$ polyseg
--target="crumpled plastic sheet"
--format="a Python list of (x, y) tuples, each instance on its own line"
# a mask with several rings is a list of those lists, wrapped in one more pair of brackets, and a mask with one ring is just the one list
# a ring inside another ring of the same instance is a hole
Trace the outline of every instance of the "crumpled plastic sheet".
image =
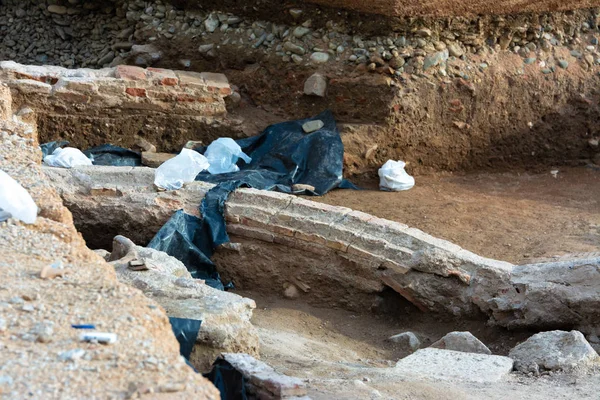
[(189, 359), (198, 336), (201, 324), (202, 321), (193, 319), (169, 317), (169, 321), (171, 325), (173, 332), (179, 343), (180, 347), (180, 353), (187, 361)]
[(106, 144), (98, 146), (85, 150), (83, 153), (91, 159), (92, 159), (94, 165), (111, 166), (141, 166), (141, 154), (131, 150), (109, 144)]
[[(205, 172), (199, 174), (196, 180), (218, 184), (208, 191), (201, 204), (200, 211), (205, 223), (209, 225), (211, 244), (213, 248), (230, 241), (225, 228), (224, 205), (230, 193), (241, 186), (264, 190), (273, 190), (292, 194), (292, 185), (301, 184), (312, 186), (314, 190), (305, 189), (301, 194), (322, 196), (334, 188), (357, 189), (353, 184), (343, 178), (343, 165), (344, 147), (332, 113), (326, 111), (312, 118), (275, 124), (266, 128), (261, 135), (236, 141), (242, 149), (252, 160), (249, 164), (238, 160), (240, 171), (215, 175)], [(305, 133), (302, 128), (303, 123), (313, 120), (320, 120), (325, 124), (322, 128), (310, 134)], [(203, 153), (206, 148), (201, 147), (194, 149)]]
[(229, 362), (219, 357), (213, 364), (213, 368), (208, 374), (203, 375), (215, 385), (220, 392), (221, 396), (221, 400), (247, 400), (246, 385), (247, 381), (243, 374), (235, 369)]
[(225, 290), (214, 264), (211, 260), (214, 251), (209, 242), (206, 238), (210, 236), (207, 225), (202, 220), (195, 216), (186, 213), (182, 210), (178, 210), (160, 230), (150, 242), (147, 247), (162, 251), (176, 258), (184, 264), (190, 272), (192, 276), (197, 279), (204, 279), (206, 283), (210, 286), (221, 290)]

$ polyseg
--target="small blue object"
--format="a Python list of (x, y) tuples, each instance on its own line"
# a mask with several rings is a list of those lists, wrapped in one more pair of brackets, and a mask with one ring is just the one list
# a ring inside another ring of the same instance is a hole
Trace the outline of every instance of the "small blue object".
[(72, 328), (77, 329), (96, 329), (95, 325), (91, 324), (83, 324), (79, 325), (75, 324), (71, 324)]

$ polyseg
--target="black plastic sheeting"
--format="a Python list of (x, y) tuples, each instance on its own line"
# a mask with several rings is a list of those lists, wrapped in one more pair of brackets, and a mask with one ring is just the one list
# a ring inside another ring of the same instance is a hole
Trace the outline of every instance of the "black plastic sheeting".
[(176, 258), (185, 265), (195, 279), (204, 279), (208, 285), (223, 291), (224, 287), (214, 264), (211, 260), (214, 251), (210, 244), (206, 239), (210, 234), (206, 229), (209, 227), (200, 219), (192, 215), (184, 213), (184, 210), (178, 210), (160, 230), (150, 242), (147, 247), (162, 251)]
[(188, 361), (198, 335), (201, 324), (201, 321), (192, 319), (169, 317), (169, 321), (171, 325), (173, 332), (179, 343), (180, 347), (180, 354)]
[[(313, 186), (315, 191), (307, 190), (297, 194), (323, 195), (335, 188), (357, 189), (353, 184), (343, 178), (343, 163), (344, 147), (331, 111), (326, 111), (312, 118), (275, 124), (266, 128), (261, 135), (236, 141), (245, 153), (253, 159), (247, 166), (241, 159), (238, 163), (240, 172), (213, 175), (204, 171), (195, 179), (218, 184), (214, 188), (208, 191), (203, 200), (200, 209), (204, 224), (209, 226), (202, 231), (209, 231), (211, 244), (213, 248), (230, 241), (225, 228), (224, 209), (225, 202), (230, 193), (241, 186), (264, 190), (274, 190), (286, 193), (292, 193), (292, 185), (301, 184)], [(317, 131), (308, 134), (303, 131), (302, 124), (315, 120), (321, 120), (325, 125)], [(201, 147), (194, 149), (204, 154), (206, 147)]]
[(112, 166), (141, 166), (141, 155), (135, 151), (108, 144), (97, 146), (84, 151), (83, 153), (89, 158), (93, 160), (93, 165)]
[(220, 357), (213, 363), (213, 367), (210, 373), (203, 375), (215, 385), (220, 392), (221, 400), (247, 400), (246, 385), (247, 380), (244, 377), (241, 372), (237, 371), (230, 363)]
[[(135, 151), (105, 143), (104, 145), (94, 147), (82, 152), (92, 160), (93, 165), (112, 166), (141, 166), (141, 155)], [(66, 146), (70, 143), (67, 141), (53, 141), (40, 145), (43, 157), (52, 154), (57, 148), (61, 148)]]
[(70, 143), (67, 141), (53, 141), (51, 142), (45, 143), (40, 145), (41, 151), (42, 149), (42, 156), (45, 157), (52, 154), (57, 148), (61, 148), (66, 146)]

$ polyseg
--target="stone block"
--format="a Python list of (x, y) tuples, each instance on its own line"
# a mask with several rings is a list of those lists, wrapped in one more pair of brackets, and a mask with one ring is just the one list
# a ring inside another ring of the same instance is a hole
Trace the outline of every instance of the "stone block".
[(199, 75), (205, 80), (207, 87), (208, 85), (209, 90), (214, 91), (222, 95), (226, 96), (231, 95), (232, 91), (227, 78), (224, 74), (207, 72), (203, 72)]
[(508, 357), (470, 353), (428, 348), (419, 350), (407, 357), (400, 360), (394, 369), (406, 378), (432, 381), (441, 380), (451, 380), (480, 383), (488, 383), (497, 382), (507, 378), (513, 368), (513, 360)]
[(19, 79), (17, 80), (12, 80), (7, 83), (9, 87), (17, 89), (20, 92), (24, 94), (40, 94), (49, 95), (53, 89), (51, 85), (37, 80), (27, 79)]
[[(265, 396), (271, 395), (275, 399), (281, 399), (295, 397), (299, 397), (307, 395), (307, 391), (305, 383), (299, 379), (278, 373), (270, 366), (262, 362), (247, 354), (239, 353), (235, 354), (231, 353), (225, 353), (221, 356), (228, 362), (246, 378), (250, 384), (259, 389), (266, 391)], [(261, 399), (266, 397), (260, 397)]]
[(188, 71), (174, 71), (179, 80), (179, 85), (183, 87), (189, 86), (202, 88), (206, 88), (207, 86), (206, 82), (200, 73)]

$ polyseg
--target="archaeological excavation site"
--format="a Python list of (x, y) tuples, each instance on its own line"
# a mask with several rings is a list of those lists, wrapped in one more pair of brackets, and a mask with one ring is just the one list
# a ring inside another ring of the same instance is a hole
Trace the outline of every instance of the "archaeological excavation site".
[(192, 399), (253, 400), (454, 399), (599, 399), (600, 393), (600, 0), (288, 0), (0, 0), (0, 399)]

